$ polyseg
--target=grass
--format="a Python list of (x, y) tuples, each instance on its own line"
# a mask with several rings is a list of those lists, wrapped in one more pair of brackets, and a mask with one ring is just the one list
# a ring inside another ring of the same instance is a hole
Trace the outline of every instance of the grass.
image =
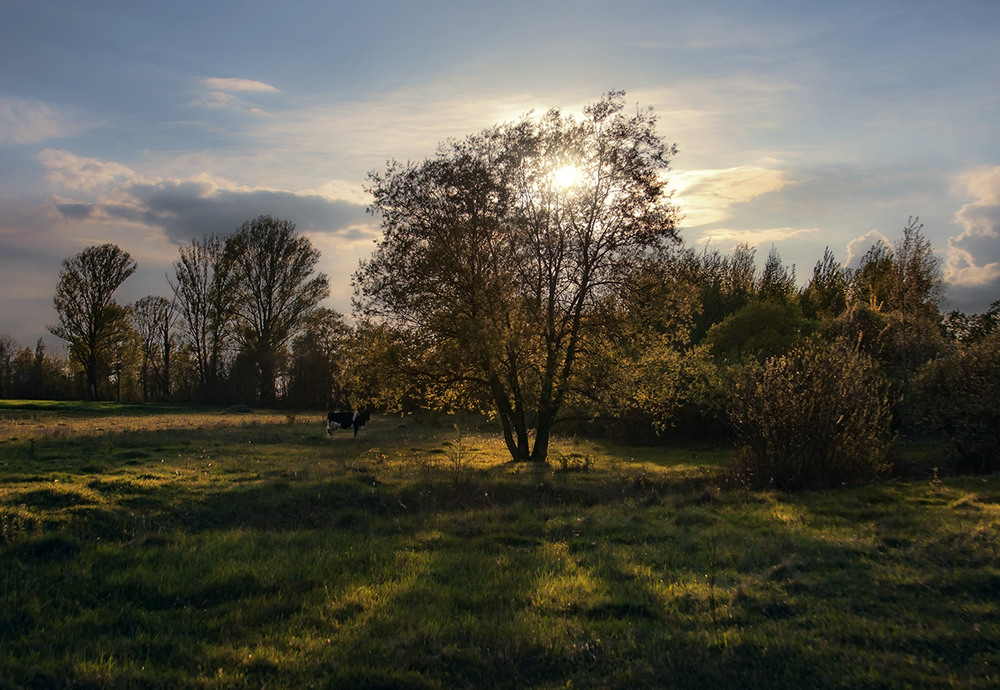
[[(558, 440), (546, 468), (511, 465), (493, 428), (469, 421), (376, 417), (356, 442), (347, 431), (327, 439), (319, 413), (258, 412), (243, 415), (172, 407), (0, 403), (0, 687), (206, 688), (669, 687), (989, 688), (1000, 683), (1000, 478), (921, 478), (829, 492), (752, 492), (728, 486), (721, 475), (729, 452), (709, 449), (629, 448), (571, 438)], [(912, 454), (930, 467), (935, 457), (925, 444)]]

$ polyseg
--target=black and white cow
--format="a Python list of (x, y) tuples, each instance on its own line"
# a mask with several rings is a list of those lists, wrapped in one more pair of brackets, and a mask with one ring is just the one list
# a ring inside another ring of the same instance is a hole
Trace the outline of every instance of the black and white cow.
[(370, 420), (370, 413), (367, 411), (359, 412), (329, 412), (327, 418), (327, 434), (331, 436), (335, 429), (348, 429), (353, 427), (354, 431), (354, 438), (357, 438), (359, 430), (365, 427), (366, 423)]

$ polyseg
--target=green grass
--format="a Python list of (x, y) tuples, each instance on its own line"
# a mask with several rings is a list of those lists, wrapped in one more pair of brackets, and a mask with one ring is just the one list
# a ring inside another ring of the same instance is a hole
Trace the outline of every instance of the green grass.
[[(501, 687), (989, 688), (1000, 683), (1000, 478), (902, 479), (864, 488), (802, 493), (752, 492), (728, 486), (722, 475), (729, 452), (704, 449), (628, 448), (576, 439), (557, 440), (547, 468), (511, 465), (493, 428), (467, 420), (458, 432), (448, 419), (376, 417), (356, 443), (346, 431), (327, 438), (318, 412), (233, 414), (171, 407), (0, 404), (0, 680), (16, 687), (376, 688)], [(925, 444), (912, 452), (922, 465), (933, 466), (935, 457)]]

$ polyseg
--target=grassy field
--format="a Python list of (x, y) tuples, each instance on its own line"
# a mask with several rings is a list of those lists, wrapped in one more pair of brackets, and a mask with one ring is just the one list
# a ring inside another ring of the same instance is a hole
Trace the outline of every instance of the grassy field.
[[(328, 439), (318, 413), (235, 413), (152, 406), (0, 402), (0, 688), (287, 688), (581, 687), (774, 688), (993, 688), (1000, 682), (1000, 478), (921, 478), (855, 489), (790, 494), (741, 490), (722, 481), (728, 451), (622, 447), (575, 439), (558, 439), (546, 468), (511, 465), (494, 429), (446, 419), (375, 417), (357, 442), (345, 430)], [(912, 451), (917, 461), (933, 467), (934, 448)]]

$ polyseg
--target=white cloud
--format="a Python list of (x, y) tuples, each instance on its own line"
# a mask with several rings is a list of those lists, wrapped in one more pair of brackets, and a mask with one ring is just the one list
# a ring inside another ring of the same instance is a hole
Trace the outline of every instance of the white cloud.
[(371, 195), (365, 191), (363, 184), (339, 179), (331, 179), (314, 189), (302, 190), (297, 194), (306, 196), (311, 195), (320, 196), (335, 201), (344, 201), (359, 205), (366, 206), (371, 203), (372, 199)]
[(62, 189), (85, 191), (94, 191), (138, 179), (136, 173), (128, 167), (119, 163), (102, 161), (98, 159), (77, 156), (66, 150), (45, 149), (38, 154), (37, 158), (48, 171), (47, 176), (50, 182)]
[(847, 256), (846, 265), (852, 267), (857, 267), (861, 259), (872, 246), (881, 242), (891, 248), (892, 244), (886, 235), (876, 229), (872, 229), (866, 233), (847, 242)]
[(70, 136), (78, 132), (82, 128), (79, 124), (72, 121), (68, 115), (56, 111), (46, 104), (37, 101), (14, 97), (0, 96), (0, 144), (33, 144), (54, 138)]
[[(982, 309), (990, 302), (1000, 297), (1000, 166), (973, 170), (959, 177), (966, 194), (974, 200), (962, 206), (955, 215), (956, 222), (964, 229), (959, 235), (948, 239), (949, 248), (946, 262), (945, 277), (965, 308)], [(974, 295), (977, 299), (976, 306), (970, 307), (964, 302), (972, 303)]]

